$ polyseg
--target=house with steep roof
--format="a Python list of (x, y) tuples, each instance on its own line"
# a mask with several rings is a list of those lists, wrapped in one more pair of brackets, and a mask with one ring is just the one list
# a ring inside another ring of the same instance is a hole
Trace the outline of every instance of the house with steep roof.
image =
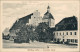
[(78, 44), (78, 28), (77, 17), (73, 16), (69, 17), (67, 17), (63, 19), (57, 24), (55, 26), (55, 31), (53, 32), (54, 36), (54, 42), (61, 43), (65, 44), (63, 43), (71, 44)]

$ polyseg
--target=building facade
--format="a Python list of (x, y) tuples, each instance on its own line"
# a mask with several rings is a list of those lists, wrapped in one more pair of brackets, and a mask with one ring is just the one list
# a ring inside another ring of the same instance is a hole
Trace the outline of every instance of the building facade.
[(54, 34), (55, 38), (54, 39), (55, 42), (60, 42), (64, 44), (65, 43), (74, 44), (78, 44), (78, 31), (76, 30), (72, 30), (70, 31), (55, 31)]
[(66, 18), (65, 18), (57, 24), (56, 24), (55, 28), (57, 29), (53, 32), (54, 36), (54, 42), (61, 43), (65, 44), (63, 43), (70, 44), (78, 44), (78, 35), (77, 22), (77, 18), (74, 16)]
[(47, 25), (51, 28), (55, 27), (55, 20), (51, 13), (50, 12), (50, 7), (48, 5), (47, 10), (47, 11), (44, 15), (42, 20), (44, 23), (45, 21)]
[(40, 15), (40, 11), (39, 13), (37, 9), (34, 13), (33, 11), (33, 15), (32, 15), (30, 20), (29, 18), (29, 24), (30, 24), (34, 26), (38, 26), (38, 24), (42, 22), (42, 17)]

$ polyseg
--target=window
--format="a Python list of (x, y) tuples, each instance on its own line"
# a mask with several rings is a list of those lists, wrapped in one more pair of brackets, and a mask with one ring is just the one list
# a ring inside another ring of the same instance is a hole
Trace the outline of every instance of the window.
[(73, 44), (74, 43), (74, 39), (72, 39)]
[(63, 34), (64, 36), (64, 31)]
[(70, 39), (72, 40), (70, 41), (74, 43), (74, 39)]
[(75, 43), (78, 43), (78, 41), (79, 40), (75, 39)]
[(71, 43), (73, 41), (71, 38)]
[(69, 39), (67, 39), (67, 42), (69, 42)]
[(58, 33), (57, 34), (58, 36)]
[(76, 35), (76, 32), (74, 32), (74, 35)]
[(61, 36), (61, 33), (60, 34)]
[(68, 31), (66, 34), (68, 35)]
[(56, 39), (53, 40), (56, 41)]
[(72, 35), (72, 32), (70, 32), (70, 35)]
[(67, 39), (67, 42), (70, 42), (70, 39)]

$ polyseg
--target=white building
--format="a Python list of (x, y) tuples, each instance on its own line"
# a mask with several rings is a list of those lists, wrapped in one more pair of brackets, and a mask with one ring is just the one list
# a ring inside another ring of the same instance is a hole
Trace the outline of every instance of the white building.
[(58, 42), (66, 43), (67, 42), (71, 44), (78, 44), (78, 31), (76, 30), (72, 30), (70, 31), (55, 31), (54, 34), (55, 38), (54, 36), (54, 41), (56, 42), (60, 41)]
[(29, 19), (29, 24), (34, 25), (32, 26), (37, 26), (38, 24), (42, 22), (42, 17), (40, 16), (40, 12), (37, 11), (39, 10), (36, 10), (31, 17), (31, 19)]
[(79, 36), (78, 31), (77, 22), (77, 18), (74, 16), (66, 18), (65, 18), (57, 24), (56, 23), (55, 29), (57, 29), (53, 32), (54, 36), (54, 42), (60, 43), (73, 44), (78, 44), (78, 34)]

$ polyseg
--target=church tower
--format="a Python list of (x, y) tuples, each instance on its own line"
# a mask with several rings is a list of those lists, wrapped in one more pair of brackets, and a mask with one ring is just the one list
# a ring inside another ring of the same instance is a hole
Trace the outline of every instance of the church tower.
[(43, 22), (47, 22), (45, 23), (51, 28), (55, 27), (54, 22), (55, 24), (55, 19), (54, 18), (50, 12), (50, 6), (48, 4), (47, 11), (44, 15), (43, 18)]
[(47, 11), (48, 12), (50, 12), (50, 8), (48, 4)]

